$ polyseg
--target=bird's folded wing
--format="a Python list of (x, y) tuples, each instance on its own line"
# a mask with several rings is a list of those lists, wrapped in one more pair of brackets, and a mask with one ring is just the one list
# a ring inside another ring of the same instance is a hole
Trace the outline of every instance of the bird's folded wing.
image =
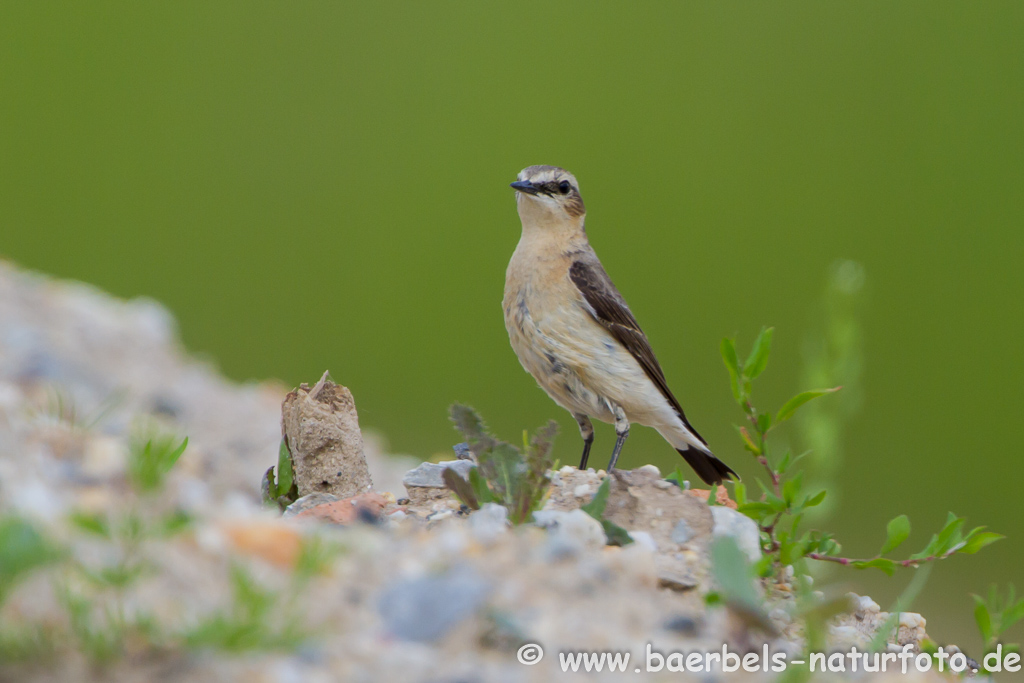
[(570, 279), (585, 299), (596, 321), (607, 329), (620, 344), (633, 356), (680, 417), (690, 432), (706, 445), (705, 441), (688, 422), (680, 405), (668, 387), (664, 373), (653, 352), (648, 340), (624, 300), (599, 262), (595, 258), (575, 260), (569, 270)]

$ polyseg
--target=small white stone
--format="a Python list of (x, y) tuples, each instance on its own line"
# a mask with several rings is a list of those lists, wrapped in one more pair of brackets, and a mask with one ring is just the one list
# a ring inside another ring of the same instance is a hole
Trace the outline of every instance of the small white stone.
[(661, 473), (658, 467), (652, 464), (648, 464), (638, 468), (637, 472), (638, 471), (650, 475), (657, 479), (661, 479)]
[(671, 488), (675, 488), (675, 484), (663, 479), (659, 479), (652, 484), (659, 489), (666, 490)]
[(564, 465), (559, 471), (560, 474), (567, 475), (571, 474), (576, 471), (575, 467), (568, 465)]
[(787, 610), (780, 608), (775, 608), (768, 615), (770, 619), (785, 624), (789, 624), (793, 619)]
[(428, 516), (428, 521), (438, 521), (442, 520), (447, 519), (453, 516), (453, 512), (449, 509), (450, 510), (443, 510), (435, 512)]
[(654, 539), (649, 533), (642, 531), (629, 531), (629, 535), (639, 547), (643, 547), (649, 550), (653, 553), (657, 553), (657, 545)]
[(506, 531), (508, 524), (507, 520), (508, 512), (505, 507), (495, 503), (486, 503), (481, 509), (471, 514), (469, 521), (471, 532), (476, 539), (482, 543), (489, 544)]
[(671, 540), (676, 543), (681, 544), (685, 544), (693, 537), (694, 533), (692, 529), (684, 519), (680, 519), (676, 524), (671, 534)]
[(859, 596), (857, 599), (857, 611), (868, 613), (880, 613), (880, 606), (868, 596)]
[(926, 621), (920, 614), (916, 613), (902, 612), (899, 617), (899, 626), (910, 629), (925, 628)]
[(591, 486), (585, 483), (584, 484), (580, 484), (575, 487), (573, 493), (575, 497), (579, 498), (583, 498), (589, 496), (592, 492)]
[(842, 647), (859, 646), (863, 645), (864, 637), (856, 628), (849, 626), (833, 626), (830, 630), (830, 634), (834, 643)]
[(739, 548), (747, 555), (751, 562), (756, 562), (761, 559), (760, 532), (756, 523), (750, 518), (728, 507), (715, 505), (708, 508), (712, 514), (714, 524), (712, 533), (714, 537), (729, 536), (734, 538)]

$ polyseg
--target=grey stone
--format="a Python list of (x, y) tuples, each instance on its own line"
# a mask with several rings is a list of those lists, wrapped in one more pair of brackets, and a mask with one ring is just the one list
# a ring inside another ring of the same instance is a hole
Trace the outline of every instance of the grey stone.
[(411, 487), (445, 488), (442, 476), (443, 471), (448, 467), (464, 478), (468, 477), (469, 470), (476, 466), (471, 460), (455, 460), (436, 463), (424, 462), (404, 475), (403, 482), (407, 489)]
[(471, 532), (475, 539), (483, 543), (491, 543), (508, 529), (508, 512), (505, 507), (495, 503), (486, 503), (469, 517), (469, 521)]
[(715, 537), (729, 536), (734, 538), (739, 548), (747, 555), (751, 562), (755, 562), (761, 559), (762, 553), (760, 545), (760, 532), (756, 524), (752, 519), (741, 513), (728, 507), (715, 505), (707, 507), (711, 512), (714, 523), (712, 534)]
[(534, 513), (535, 524), (548, 530), (551, 536), (549, 550), (554, 556), (574, 555), (585, 548), (601, 548), (608, 542), (602, 524), (581, 509), (575, 509), (570, 511), (556, 510), (538, 511)]
[(389, 633), (400, 639), (425, 643), (433, 642), (441, 638), (460, 622), (473, 614), (485, 601), (491, 590), (490, 584), (468, 568), (460, 567), (440, 575), (400, 581), (385, 589), (378, 602), (378, 610)]
[(659, 572), (658, 576), (659, 586), (668, 589), (679, 592), (689, 591), (699, 586), (699, 581), (695, 575), (689, 572), (681, 571), (668, 571), (664, 570)]
[(292, 517), (306, 510), (323, 504), (336, 502), (342, 499), (332, 494), (318, 492), (306, 495), (298, 499), (286, 508), (283, 513), (283, 517)]
[(694, 536), (694, 532), (685, 519), (680, 519), (675, 525), (671, 534), (671, 540), (676, 543), (681, 544), (685, 544)]
[(658, 551), (657, 544), (651, 535), (651, 534), (645, 531), (629, 531), (628, 534), (638, 546), (643, 547), (654, 553)]

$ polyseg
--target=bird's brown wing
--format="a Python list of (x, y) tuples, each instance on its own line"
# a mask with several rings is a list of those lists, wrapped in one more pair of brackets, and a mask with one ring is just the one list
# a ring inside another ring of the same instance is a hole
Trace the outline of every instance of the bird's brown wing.
[(669, 388), (664, 374), (645, 335), (624, 300), (599, 262), (593, 258), (574, 260), (569, 270), (569, 277), (591, 308), (596, 321), (607, 329), (620, 344), (634, 357), (680, 417), (687, 429), (706, 446), (706, 442), (688, 422), (681, 407)]

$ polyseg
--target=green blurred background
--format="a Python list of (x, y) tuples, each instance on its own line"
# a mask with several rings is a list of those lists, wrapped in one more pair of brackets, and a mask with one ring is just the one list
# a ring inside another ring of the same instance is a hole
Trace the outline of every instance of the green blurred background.
[[(814, 348), (836, 303), (822, 294), (830, 267), (839, 258), (862, 263), (867, 283), (848, 312), (862, 340), (863, 368), (848, 396), (841, 462), (833, 466), (842, 501), (830, 522), (851, 555), (869, 555), (881, 544), (887, 519), (907, 511), (916, 527), (906, 551), (918, 550), (950, 509), (1011, 536), (977, 557), (956, 557), (936, 569), (920, 603), (934, 637), (978, 650), (968, 593), (1022, 577), (1020, 390), (1024, 373), (1024, 280), (1019, 273), (1024, 213), (1024, 5), (1019, 2), (727, 3), (258, 3), (4, 3), (0, 9), (0, 253), (30, 267), (96, 284), (121, 296), (151, 295), (176, 312), (187, 347), (215, 359), (230, 377), (314, 381), (325, 368), (354, 391), (363, 425), (386, 434), (393, 450), (431, 458), (457, 440), (445, 417), (452, 401), (472, 403), (506, 439), (555, 416), (564, 427), (556, 455), (573, 463), (581, 446), (574, 423), (524, 375), (509, 347), (500, 312), (504, 269), (520, 233), (509, 183), (523, 166), (542, 163), (566, 166), (581, 180), (592, 242), (646, 330), (690, 418), (721, 456), (748, 478), (757, 470), (738, 446), (732, 425), (739, 420), (716, 347), (723, 336), (736, 334), (743, 351), (763, 324), (776, 325), (776, 351), (758, 389), (762, 404), (774, 407), (813, 378)], [(634, 429), (621, 464), (674, 467), (679, 457), (651, 430)], [(910, 578), (836, 573), (886, 606)], [(613, 444), (612, 430), (601, 425), (596, 448), (602, 462)], [(784, 435), (796, 447), (812, 433), (804, 421)]]

